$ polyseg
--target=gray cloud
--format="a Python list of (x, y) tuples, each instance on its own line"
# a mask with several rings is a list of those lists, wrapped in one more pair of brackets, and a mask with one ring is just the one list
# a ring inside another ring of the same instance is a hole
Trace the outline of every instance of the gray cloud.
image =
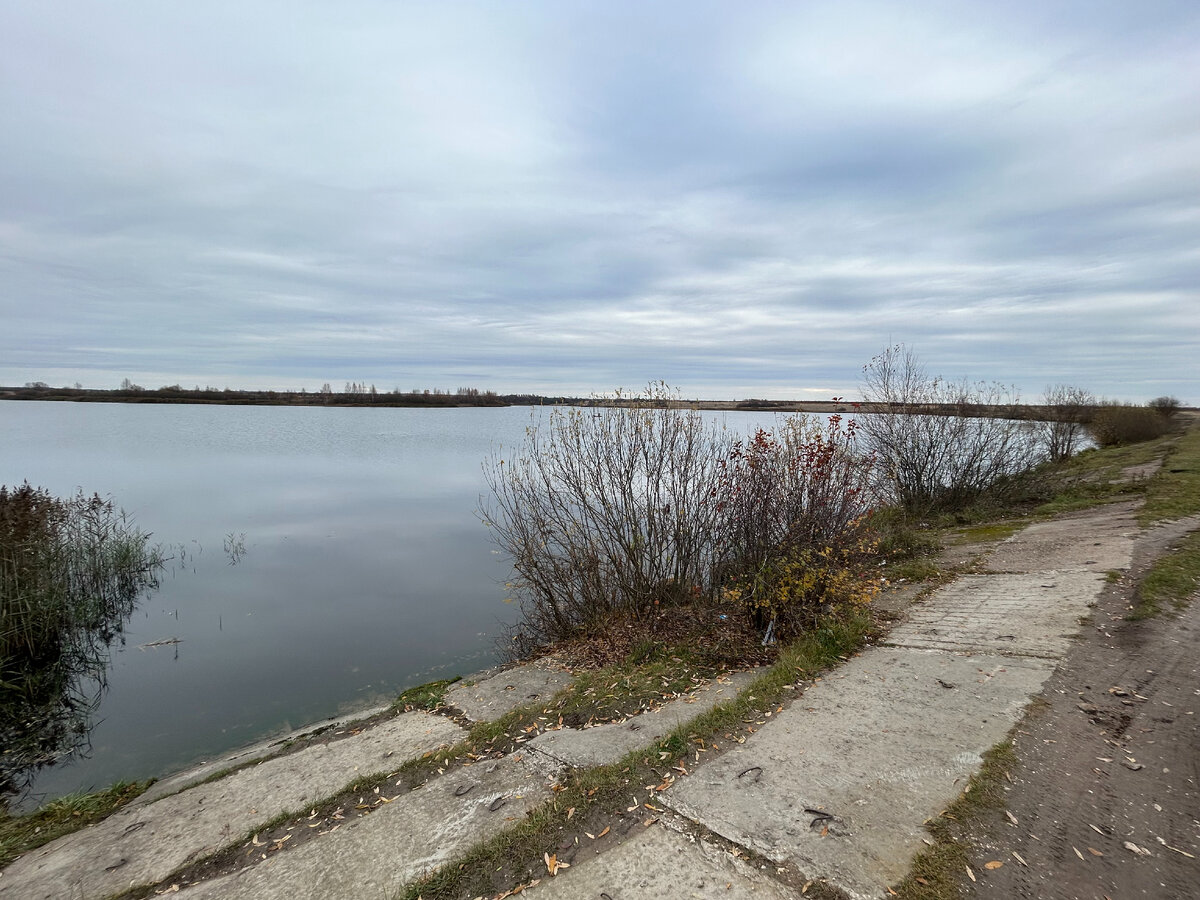
[(132, 1), (97, 7), (13, 2), (0, 18), (0, 382), (169, 383), (293, 387), (360, 379), (386, 387), (477, 385), (507, 391), (588, 392), (664, 378), (692, 396), (820, 396), (853, 393), (859, 367), (890, 340), (912, 343), (936, 372), (1017, 383), (1027, 395), (1060, 380), (1134, 400), (1169, 392), (1199, 403), (1200, 227), (1199, 10), (1191, 3), (1013, 3), (1004, 8), (940, 3), (693, 4), (567, 4), (220, 3), (194, 7)]

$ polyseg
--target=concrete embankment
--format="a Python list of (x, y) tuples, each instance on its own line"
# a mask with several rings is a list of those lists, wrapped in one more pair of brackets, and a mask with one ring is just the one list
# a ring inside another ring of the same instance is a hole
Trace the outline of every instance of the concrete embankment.
[[(806, 879), (822, 879), (853, 897), (880, 897), (904, 875), (926, 836), (922, 824), (955, 800), (986, 751), (1005, 736), (1063, 657), (1105, 582), (1105, 572), (1128, 567), (1137, 530), (1130, 507), (1110, 507), (1028, 527), (999, 546), (979, 568), (912, 606), (881, 646), (868, 648), (822, 679), (794, 686), (793, 698), (740, 743), (698, 761), (667, 790), (650, 795), (661, 814), (635, 824), (601, 852), (582, 847), (571, 866), (526, 891), (535, 898), (796, 897)], [(296, 811), (368, 773), (385, 772), (464, 737), (462, 726), (442, 716), (406, 712), (342, 741), (267, 760), (214, 781), (126, 808), (101, 824), (31, 852), (0, 875), (0, 897), (100, 899), (138, 883), (171, 889), (170, 876), (184, 865), (227, 846), (239, 847), (238, 869), (174, 889), (187, 897), (384, 897), (516, 822), (547, 798), (566, 769), (615, 761), (744, 688), (752, 676), (743, 672), (625, 722), (593, 728), (548, 730), (506, 757), (447, 769), (421, 786), (379, 800), (368, 815), (289, 847), (243, 847), (243, 836), (283, 811)], [(446, 699), (473, 721), (488, 720), (562, 688), (568, 674), (526, 666), (451, 691)], [(747, 850), (758, 854), (759, 868), (746, 864)]]

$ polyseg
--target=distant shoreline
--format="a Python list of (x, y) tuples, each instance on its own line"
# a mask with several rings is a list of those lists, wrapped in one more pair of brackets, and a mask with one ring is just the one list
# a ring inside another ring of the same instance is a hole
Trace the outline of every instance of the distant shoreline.
[[(638, 404), (636, 399), (506, 394), (464, 388), (455, 393), (437, 391), (377, 392), (366, 390), (312, 392), (216, 390), (191, 390), (175, 387), (148, 390), (143, 388), (108, 390), (73, 388), (0, 386), (0, 400), (126, 403), (135, 404), (186, 404), (280, 406), (416, 408), (444, 409), (525, 406), (568, 406), (617, 407)], [(812, 401), (751, 399), (734, 401), (678, 399), (654, 405), (715, 411), (832, 414), (854, 414), (900, 412), (1052, 421), (1058, 417), (1055, 408), (1035, 403), (997, 406), (978, 404), (934, 404), (904, 407), (840, 400)], [(1179, 411), (1190, 417), (1198, 410), (1186, 407)]]
[[(32, 387), (0, 387), (0, 400), (128, 403), (135, 404), (176, 404), (436, 408), (532, 406), (623, 406), (636, 401), (608, 398), (504, 394), (466, 388), (454, 393), (440, 391), (374, 392), (356, 385), (354, 390), (315, 392), (298, 391), (190, 390), (176, 386), (157, 389), (132, 388), (111, 390), (40, 386)], [(804, 401), (753, 399), (734, 401), (680, 399), (663, 405), (710, 410), (829, 413), (853, 411), (855, 404), (841, 401)]]

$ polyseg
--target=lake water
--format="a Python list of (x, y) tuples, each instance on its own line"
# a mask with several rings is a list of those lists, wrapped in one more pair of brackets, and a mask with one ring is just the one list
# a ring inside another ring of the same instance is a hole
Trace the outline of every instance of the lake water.
[[(475, 513), (486, 487), (480, 466), (495, 444), (519, 445), (533, 412), (527, 407), (445, 410), (2, 402), (0, 406), (0, 484), (28, 482), (61, 496), (78, 489), (112, 496), (156, 542), (173, 548), (177, 564), (131, 618), (123, 646), (114, 647), (108, 681), (86, 754), (41, 771), (25, 804), (82, 789), (156, 776), (286, 730), (392, 698), (404, 688), (436, 678), (475, 672), (497, 661), (495, 639), (517, 610), (504, 602), (507, 567)], [(730, 413), (722, 418), (739, 433), (775, 421), (766, 413)], [(230, 535), (245, 551), (225, 552)]]

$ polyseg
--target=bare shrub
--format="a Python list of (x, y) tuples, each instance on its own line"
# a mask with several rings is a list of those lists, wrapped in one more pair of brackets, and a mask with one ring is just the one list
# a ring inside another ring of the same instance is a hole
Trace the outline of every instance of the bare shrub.
[(1181, 401), (1177, 398), (1173, 396), (1160, 396), (1148, 402), (1147, 406), (1168, 420), (1172, 420), (1178, 412), (1182, 405)]
[(1169, 429), (1169, 420), (1152, 408), (1107, 402), (1098, 407), (1088, 427), (1094, 441), (1101, 447), (1117, 446), (1151, 440), (1163, 435)]
[(698, 411), (658, 405), (673, 398), (664, 385), (655, 385), (644, 396), (613, 399), (630, 403), (621, 407), (558, 408), (528, 429), (524, 445), (515, 454), (499, 449), (484, 466), (493, 498), (481, 512), (499, 547), (510, 556), (516, 577), (510, 586), (522, 604), (522, 624), (515, 639), (526, 648), (598, 628), (615, 618), (644, 618), (660, 605), (677, 602), (710, 590), (720, 534), (723, 464), (731, 442), (722, 429), (705, 424)]
[(1015, 488), (1017, 476), (1031, 469), (1042, 456), (1027, 424), (1016, 421), (1018, 397), (1015, 389), (995, 382), (950, 381), (929, 375), (915, 352), (901, 344), (886, 349), (863, 368), (862, 394), (869, 413), (859, 425), (877, 462), (877, 486), (883, 497), (915, 515), (963, 509), (986, 494), (1004, 494)]
[(1046, 387), (1044, 395), (1047, 419), (1039, 424), (1040, 438), (1047, 455), (1051, 460), (1058, 461), (1068, 459), (1078, 451), (1088, 434), (1086, 424), (1092, 416), (1096, 402), (1094, 395), (1085, 389), (1063, 384)]
[(512, 637), (514, 654), (524, 654), (553, 641), (608, 629), (616, 621), (639, 621), (652, 627), (666, 608), (737, 600), (736, 612), (760, 611), (759, 625), (780, 615), (787, 624), (808, 622), (836, 601), (849, 600), (846, 577), (836, 573), (858, 551), (851, 540), (868, 505), (870, 465), (856, 454), (854, 426), (843, 427), (836, 417), (827, 428), (798, 416), (785, 422), (777, 435), (761, 430), (749, 441), (737, 441), (658, 385), (642, 396), (611, 398), (616, 405), (556, 409), (527, 430), (526, 441), (514, 454), (498, 449), (484, 466), (492, 497), (480, 514), (513, 564), (512, 594), (521, 602), (522, 620)]

